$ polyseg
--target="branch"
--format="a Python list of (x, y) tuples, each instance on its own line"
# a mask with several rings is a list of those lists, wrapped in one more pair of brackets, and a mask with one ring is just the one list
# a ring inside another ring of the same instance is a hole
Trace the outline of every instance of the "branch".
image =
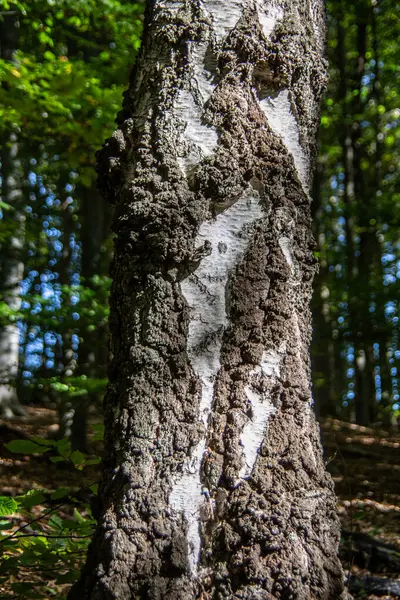
[(14, 539), (16, 539), (28, 537), (42, 537), (48, 539), (83, 539), (92, 537), (93, 534), (84, 535), (80, 536), (76, 535), (49, 535), (39, 532), (34, 532), (30, 534), (26, 534), (16, 535), (15, 534)]
[(47, 511), (42, 515), (30, 521), (24, 525), (20, 527), (14, 532), (11, 534), (0, 540), (0, 544), (1, 544), (12, 538), (17, 537), (16, 533), (17, 534), (21, 531), (22, 531), (28, 527), (32, 524), (42, 520), (44, 518), (53, 512), (57, 510), (62, 507), (65, 503), (62, 503), (52, 508)]
[[(0, 545), (10, 539), (18, 537), (32, 537), (31, 534), (24, 534), (24, 536), (16, 536), (19, 532), (24, 530), (32, 524), (40, 521), (50, 514), (56, 511), (63, 506), (68, 503), (68, 496), (63, 502), (50, 509), (37, 518), (33, 519), (17, 529), (16, 531), (11, 534), (0, 540)], [(97, 481), (81, 488), (77, 491), (75, 495), (78, 494), (99, 482)], [(63, 536), (53, 536), (58, 538)], [(36, 534), (32, 535), (41, 535), (40, 533)], [(51, 537), (49, 536), (44, 536), (45, 537)]]

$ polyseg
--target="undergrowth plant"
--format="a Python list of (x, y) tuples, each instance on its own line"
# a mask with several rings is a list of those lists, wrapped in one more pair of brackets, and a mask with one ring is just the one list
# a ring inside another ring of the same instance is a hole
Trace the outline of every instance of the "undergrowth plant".
[[(59, 487), (54, 490), (35, 488), (15, 497), (0, 496), (0, 590), (2, 599), (30, 599), (65, 598), (66, 586), (76, 580), (95, 526), (95, 520), (92, 515), (92, 504), (96, 501), (98, 484), (96, 479), (83, 488), (69, 487)], [(64, 439), (57, 441), (36, 437), (26, 440), (15, 440), (5, 445), (13, 453), (28, 455), (46, 455), (50, 462), (59, 464), (61, 468), (74, 468), (80, 471), (101, 462), (99, 457), (72, 450), (70, 442)], [(103, 435), (103, 425), (91, 425), (94, 432), (91, 441), (101, 440)]]

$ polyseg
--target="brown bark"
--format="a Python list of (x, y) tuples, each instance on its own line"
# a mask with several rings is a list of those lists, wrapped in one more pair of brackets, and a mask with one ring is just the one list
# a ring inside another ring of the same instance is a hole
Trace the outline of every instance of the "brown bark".
[[(119, 120), (119, 128), (99, 155), (100, 182), (104, 193), (117, 204), (113, 227), (116, 234), (110, 321), (111, 345), (110, 381), (105, 401), (106, 448), (98, 525), (81, 579), (71, 590), (69, 600), (132, 598), (193, 600), (199, 598), (337, 600), (343, 592), (343, 578), (337, 555), (339, 531), (332, 483), (324, 468), (318, 430), (310, 405), (309, 338), (311, 285), (315, 269), (310, 219), (309, 164), (314, 157), (319, 101), (325, 82), (325, 65), (321, 57), (324, 29), (322, 5), (294, 0), (271, 7), (262, 3), (210, 0), (203, 2), (149, 2), (141, 54)], [(227, 261), (239, 248), (236, 261)], [(197, 537), (202, 546), (197, 556)]]

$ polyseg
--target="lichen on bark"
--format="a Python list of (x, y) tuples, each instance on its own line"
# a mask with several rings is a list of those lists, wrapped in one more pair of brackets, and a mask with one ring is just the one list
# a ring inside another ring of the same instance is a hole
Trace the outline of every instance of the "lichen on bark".
[(315, 270), (311, 230), (309, 188), (319, 114), (319, 103), (327, 75), (322, 55), (324, 28), (321, 5), (319, 1), (157, 0), (148, 4), (142, 48), (115, 132), (98, 156), (99, 181), (102, 191), (116, 206), (113, 228), (116, 234), (111, 298), (109, 386), (105, 400), (106, 445), (97, 528), (80, 581), (71, 590), (69, 599), (147, 598), (193, 600), (199, 598), (337, 600), (343, 592), (342, 572), (337, 556), (339, 533), (332, 482), (324, 469), (318, 431), (311, 409), (309, 361), (311, 283)]

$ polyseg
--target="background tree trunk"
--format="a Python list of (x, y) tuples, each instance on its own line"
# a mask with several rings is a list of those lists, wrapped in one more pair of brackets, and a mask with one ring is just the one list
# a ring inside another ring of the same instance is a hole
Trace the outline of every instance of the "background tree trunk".
[(309, 187), (321, 93), (325, 85), (325, 66), (322, 56), (325, 31), (322, 2), (289, 1), (282, 4), (235, 0), (161, 1), (149, 3), (141, 53), (116, 131), (99, 156), (100, 185), (109, 199), (117, 204), (114, 222), (116, 236), (111, 299), (110, 381), (105, 401), (106, 447), (98, 525), (81, 580), (72, 589), (68, 598), (135, 598), (191, 600), (197, 598), (338, 600), (343, 592), (342, 572), (337, 556), (339, 533), (332, 482), (325, 472), (318, 431), (311, 408), (309, 356), (311, 285), (315, 270), (311, 230)]
[[(0, 150), (2, 190), (3, 201), (10, 207), (10, 214), (4, 217), (8, 222), (12, 220), (14, 228), (6, 243), (1, 247), (0, 278), (1, 300), (6, 303), (8, 309), (17, 310), (21, 307), (21, 292), (20, 285), (24, 272), (24, 265), (21, 259), (24, 234), (24, 217), (22, 213), (22, 182), (23, 176), (18, 158), (18, 146), (16, 134), (11, 134), (9, 141)], [(24, 410), (19, 401), (16, 386), (18, 374), (20, 334), (20, 330), (17, 324), (10, 321), (0, 327), (0, 414), (8, 418), (24, 414)]]
[[(63, 205), (62, 217), (63, 221), (61, 242), (62, 240), (62, 252), (59, 260), (57, 264), (58, 274), (58, 282), (62, 288), (71, 285), (71, 279), (74, 269), (71, 242), (72, 237), (76, 231), (72, 215), (68, 210), (68, 204), (65, 197), (63, 199)], [(73, 348), (73, 339), (74, 329), (69, 326), (64, 329), (62, 336), (60, 359), (60, 366), (63, 379), (73, 376), (77, 367), (76, 353)], [(72, 439), (72, 428), (74, 416), (74, 401), (66, 394), (60, 394), (58, 401), (59, 438)], [(68, 295), (63, 290), (63, 302), (68, 303)], [(62, 189), (65, 190), (65, 186), (68, 179), (62, 180)], [(64, 190), (66, 196), (69, 193)], [(69, 177), (66, 173), (64, 177)]]
[[(96, 275), (107, 274), (109, 267), (109, 255), (106, 251), (105, 244), (110, 234), (110, 224), (112, 208), (99, 193), (95, 186), (89, 188), (82, 186), (79, 191), (81, 220), (82, 224), (80, 233), (81, 249), (81, 278), (85, 286), (90, 289), (94, 288), (92, 278)], [(107, 360), (107, 327), (98, 325), (94, 332), (85, 327), (80, 328), (80, 336), (77, 375), (83, 375), (90, 378), (106, 377), (105, 368)], [(88, 410), (90, 406), (96, 402), (101, 403), (98, 392), (88, 391), (87, 395), (76, 399), (74, 406), (74, 414), (71, 429), (71, 441), (72, 447), (84, 451), (88, 451), (87, 440)]]
[[(3, 215), (3, 219), (15, 225), (12, 233), (8, 233), (7, 240), (2, 246), (1, 250), (0, 271), (0, 284), (1, 298), (11, 310), (19, 310), (21, 303), (21, 296), (20, 283), (23, 277), (24, 267), (21, 257), (23, 247), (25, 218), (22, 210), (23, 198), (22, 184), (23, 178), (22, 166), (18, 155), (19, 151), (17, 134), (14, 130), (9, 136), (7, 140), (3, 140), (0, 151), (1, 200), (10, 207), (10, 214)], [(19, 402), (16, 386), (18, 374), (20, 331), (16, 323), (10, 322), (6, 325), (0, 326), (0, 415), (7, 417), (24, 414), (24, 410)], [(16, 12), (9, 12), (0, 21), (0, 57), (6, 61), (15, 62), (15, 55), (18, 37), (18, 16)]]
[[(346, 366), (341, 356), (341, 352), (343, 341), (340, 336), (337, 318), (332, 312), (330, 299), (331, 293), (331, 280), (327, 262), (324, 258), (319, 265), (319, 270), (314, 280), (312, 302), (313, 324), (313, 338), (311, 348), (311, 355), (313, 382), (313, 396), (315, 413), (318, 419), (325, 416), (337, 417), (340, 413), (342, 392), (346, 384), (345, 378)], [(313, 230), (318, 250), (322, 250), (325, 243), (325, 236), (322, 225), (322, 216), (321, 193), (323, 164), (319, 163), (315, 172), (312, 193), (312, 210)]]

